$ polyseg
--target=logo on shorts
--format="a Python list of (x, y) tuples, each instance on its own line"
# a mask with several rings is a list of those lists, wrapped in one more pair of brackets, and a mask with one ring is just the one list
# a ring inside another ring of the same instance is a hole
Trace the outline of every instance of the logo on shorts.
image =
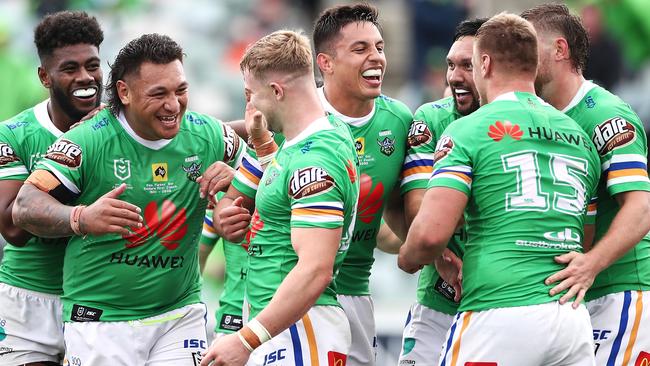
[(199, 350), (198, 352), (192, 352), (191, 355), (193, 361), (193, 365), (196, 366), (200, 366), (200, 364), (202, 360), (202, 354)]
[(408, 136), (407, 140), (410, 147), (417, 147), (426, 144), (430, 142), (432, 138), (432, 134), (429, 129), (427, 125), (424, 121), (420, 120), (414, 120), (411, 125), (409, 129)]
[(436, 145), (436, 148), (433, 159), (434, 163), (439, 161), (443, 159), (453, 150), (454, 144), (453, 139), (449, 136), (443, 136)]
[(90, 322), (99, 321), (102, 314), (103, 310), (86, 306), (82, 306), (75, 303), (72, 308), (71, 315), (71, 320), (77, 322)]
[(635, 362), (634, 366), (650, 366), (650, 353), (645, 352), (641, 351), (638, 356)]
[(52, 144), (47, 150), (46, 157), (47, 158), (70, 168), (77, 168), (81, 166), (82, 162), (82, 151), (80, 146), (67, 139), (62, 139)]
[(164, 182), (168, 181), (168, 172), (167, 163), (155, 163), (151, 165), (152, 173), (152, 177), (154, 182)]
[(0, 166), (15, 162), (20, 160), (12, 148), (8, 144), (0, 142)]
[(324, 193), (332, 189), (335, 185), (334, 180), (325, 169), (318, 167), (307, 167), (294, 172), (289, 182), (289, 194), (296, 199), (312, 196)]
[(523, 135), (523, 132), (517, 124), (513, 124), (509, 121), (496, 121), (494, 124), (489, 126), (488, 132), (488, 136), (496, 142), (501, 141), (506, 135), (510, 137), (515, 140), (520, 140)]
[(223, 124), (224, 140), (224, 157), (223, 162), (230, 162), (234, 160), (237, 153), (239, 149), (239, 145), (240, 141), (239, 138), (233, 129), (229, 126)]
[(145, 208), (143, 226), (139, 228), (133, 227), (128, 228), (133, 232), (127, 236), (123, 236), (129, 243), (125, 244), (125, 248), (132, 248), (140, 246), (146, 243), (149, 239), (155, 235), (160, 239), (160, 244), (169, 250), (176, 250), (180, 242), (185, 236), (187, 231), (186, 214), (186, 208), (181, 208), (178, 210), (173, 202), (169, 200), (164, 200), (159, 208), (157, 201), (150, 202)]
[(121, 159), (115, 159), (114, 162), (114, 176), (123, 181), (127, 179), (131, 176), (130, 161), (123, 158), (119, 158)]
[(617, 148), (625, 146), (633, 142), (636, 136), (636, 129), (631, 123), (620, 117), (616, 117), (607, 120), (595, 127), (592, 139), (599, 153), (602, 155), (606, 154)]
[(327, 355), (328, 359), (328, 366), (345, 366), (346, 364), (347, 359), (347, 355), (345, 354), (333, 351), (328, 351)]

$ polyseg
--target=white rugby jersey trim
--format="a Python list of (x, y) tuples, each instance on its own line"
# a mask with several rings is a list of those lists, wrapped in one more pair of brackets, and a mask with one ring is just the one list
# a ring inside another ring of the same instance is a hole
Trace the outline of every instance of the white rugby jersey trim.
[[(494, 98), (492, 102), (503, 101), (516, 101), (518, 100), (516, 96), (514, 91), (510, 91), (512, 92), (507, 92), (498, 96)], [(549, 104), (539, 97), (539, 96), (535, 95), (535, 96), (540, 103), (544, 105), (550, 106), (550, 104)]]
[(326, 116), (324, 116), (317, 119), (308, 125), (308, 127), (301, 132), (291, 140), (286, 140), (283, 146), (283, 149), (290, 147), (305, 139), (309, 136), (317, 132), (326, 130), (333, 129)]
[(142, 145), (153, 150), (159, 150), (163, 148), (169, 144), (173, 139), (163, 139), (152, 141), (144, 139), (137, 135), (131, 127), (127, 121), (123, 111), (120, 111), (118, 118), (118, 120), (126, 132), (135, 140)]
[(23, 174), (29, 174), (27, 168), (23, 165), (19, 166), (17, 166), (13, 167), (0, 169), (0, 178), (1, 178), (18, 175)]
[(597, 86), (597, 85), (592, 82), (586, 79), (582, 84), (573, 98), (565, 108), (560, 111), (565, 113), (580, 103), (580, 102), (586, 95), (590, 90)]
[(58, 138), (64, 134), (64, 132), (60, 131), (53, 123), (49, 115), (47, 108), (50, 99), (47, 99), (42, 102), (36, 105), (33, 109), (35, 117), (41, 126), (47, 130), (53, 135)]
[(340, 119), (344, 122), (355, 127), (361, 127), (368, 123), (371, 120), (375, 113), (376, 107), (373, 100), (373, 106), (371, 111), (368, 115), (360, 117), (351, 117), (344, 115), (336, 110), (329, 102), (326, 98), (323, 87), (317, 88), (317, 91), (322, 105), (325, 111), (335, 116)]

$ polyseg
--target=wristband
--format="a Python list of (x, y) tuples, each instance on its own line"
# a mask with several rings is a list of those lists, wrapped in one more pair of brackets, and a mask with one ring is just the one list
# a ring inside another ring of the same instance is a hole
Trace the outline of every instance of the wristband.
[(81, 232), (80, 225), (80, 218), (82, 211), (86, 206), (84, 205), (80, 205), (73, 207), (70, 213), (70, 224), (71, 228), (75, 235), (80, 236), (86, 235), (85, 234)]
[(248, 326), (245, 326), (237, 332), (240, 339), (246, 348), (251, 352), (262, 344), (259, 338)]
[(260, 344), (262, 344), (268, 341), (272, 338), (270, 334), (264, 326), (258, 321), (255, 318), (253, 319), (247, 323), (247, 326), (253, 331), (255, 335), (259, 338)]
[(253, 352), (254, 349), (251, 346), (242, 335), (238, 330), (237, 334), (240, 340), (244, 346), (249, 352)]
[(275, 152), (268, 155), (258, 157), (258, 160), (261, 166), (263, 166), (263, 167), (268, 164), (274, 159), (276, 154), (275, 155)]

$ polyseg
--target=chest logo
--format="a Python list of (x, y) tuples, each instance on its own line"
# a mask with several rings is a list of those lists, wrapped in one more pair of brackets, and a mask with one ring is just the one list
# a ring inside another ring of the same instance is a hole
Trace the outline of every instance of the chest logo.
[(380, 148), (380, 152), (387, 156), (390, 156), (395, 150), (395, 140), (394, 138), (392, 139), (388, 137), (384, 137), (383, 139), (378, 139), (377, 142)]
[(164, 182), (168, 181), (168, 168), (167, 163), (155, 163), (151, 165), (152, 173), (152, 177), (154, 182)]
[(198, 162), (194, 162), (189, 166), (182, 166), (183, 171), (186, 173), (187, 178), (191, 181), (196, 181), (196, 180), (201, 174), (202, 163)]
[(80, 167), (82, 162), (82, 151), (80, 146), (67, 139), (60, 139), (50, 146), (47, 151), (46, 158), (73, 169)]
[(355, 139), (355, 149), (358, 155), (363, 155), (365, 152), (365, 139), (364, 137), (360, 137), (360, 138)]
[(145, 207), (144, 214), (144, 220), (142, 228), (130, 228), (134, 231), (128, 236), (122, 236), (128, 241), (125, 248), (132, 248), (140, 246), (144, 244), (153, 237), (157, 236), (161, 243), (166, 249), (171, 250), (177, 249), (181, 241), (185, 236), (187, 231), (186, 214), (186, 209), (181, 207), (178, 211), (172, 201), (164, 200), (160, 208), (155, 200), (151, 202)]
[(127, 179), (131, 176), (131, 172), (130, 161), (123, 158), (119, 158), (121, 159), (115, 159), (114, 162), (114, 176), (123, 181)]

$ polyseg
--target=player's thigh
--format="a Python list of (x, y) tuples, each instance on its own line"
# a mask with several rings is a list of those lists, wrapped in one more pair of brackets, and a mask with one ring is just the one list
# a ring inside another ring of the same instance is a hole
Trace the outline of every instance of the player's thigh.
[(252, 353), (247, 366), (256, 366), (271, 365), (275, 366), (314, 365), (323, 365), (342, 366), (349, 365), (346, 361), (350, 345), (350, 332), (346, 316), (342, 309), (334, 306), (315, 306), (299, 321), (258, 348)]
[(433, 310), (419, 303), (415, 303), (411, 308), (409, 312), (409, 317), (404, 329), (402, 343), (402, 349), (399, 360), (399, 365), (433, 365), (437, 364), (447, 332), (453, 322), (454, 316)]
[(650, 366), (650, 291), (625, 291), (604, 296), (593, 300), (587, 303), (593, 328), (593, 339), (595, 346), (596, 363), (600, 365), (613, 364), (643, 364), (645, 358), (648, 365)]
[(171, 319), (178, 316), (177, 319), (163, 322), (157, 332), (155, 341), (150, 351), (146, 366), (171, 366), (179, 365), (194, 366), (200, 364), (201, 354), (207, 350), (207, 333), (206, 329), (207, 309), (204, 304), (188, 305), (165, 314), (157, 319)]
[(61, 314), (62, 314), (61, 304), (58, 296), (31, 291), (0, 283), (0, 366), (5, 366), (37, 362), (60, 362), (64, 353), (64, 347)]
[(97, 366), (117, 366), (144, 365), (147, 355), (147, 340), (138, 330), (127, 322), (65, 322), (64, 327), (64, 334), (66, 350), (64, 366), (77, 366), (90, 365)]
[(370, 296), (357, 296), (339, 295), (338, 300), (345, 312), (350, 324), (351, 339), (351, 343), (347, 366), (355, 366), (359, 365), (368, 366), (374, 365), (376, 361), (377, 343), (374, 315), (374, 305)]

